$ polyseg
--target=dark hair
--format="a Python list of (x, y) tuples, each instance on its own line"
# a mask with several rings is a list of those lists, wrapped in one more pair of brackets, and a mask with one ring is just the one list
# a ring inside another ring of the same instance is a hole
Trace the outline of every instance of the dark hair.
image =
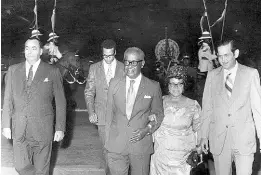
[(110, 39), (106, 39), (108, 40), (104, 40), (101, 45), (102, 49), (104, 48), (107, 49), (112, 49), (113, 47), (114, 51), (116, 49), (116, 45), (115, 41), (114, 41)]
[(164, 80), (164, 91), (167, 92), (168, 92), (169, 89), (168, 88), (169, 83), (170, 79), (175, 78), (181, 80), (183, 80), (184, 87), (184, 91), (187, 87), (187, 68), (186, 68), (183, 66), (177, 65), (173, 65), (175, 66), (170, 67), (166, 76)]
[(217, 46), (217, 48), (221, 46), (225, 46), (226, 45), (231, 44), (231, 50), (234, 54), (234, 52), (237, 48), (238, 50), (235, 39), (231, 38), (226, 38), (228, 39), (225, 39), (219, 42)]
[(39, 38), (35, 37), (30, 37), (29, 40), (28, 38), (26, 42), (30, 40), (37, 40), (41, 49), (43, 47), (42, 43)]

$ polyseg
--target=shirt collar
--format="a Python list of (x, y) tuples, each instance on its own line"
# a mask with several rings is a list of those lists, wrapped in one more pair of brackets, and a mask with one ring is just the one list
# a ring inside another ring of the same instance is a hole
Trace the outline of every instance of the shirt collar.
[[(35, 72), (37, 69), (41, 61), (41, 59), (40, 59), (34, 64), (33, 65), (33, 71)], [(26, 67), (29, 69), (31, 67), (31, 63), (30, 65), (26, 60)]]

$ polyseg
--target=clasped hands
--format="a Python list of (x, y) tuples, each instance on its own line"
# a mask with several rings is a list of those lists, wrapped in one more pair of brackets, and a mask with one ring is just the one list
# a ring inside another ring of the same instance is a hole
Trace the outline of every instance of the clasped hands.
[[(64, 137), (64, 132), (62, 131), (56, 131), (54, 135), (54, 140), (52, 141), (57, 141), (57, 142), (61, 141)], [(3, 128), (3, 132), (2, 133), (4, 136), (5, 137), (8, 139), (11, 139), (12, 137), (12, 133), (10, 128)]]
[[(130, 137), (130, 142), (133, 143), (135, 143), (141, 140), (150, 132), (150, 129), (147, 125), (145, 128), (141, 128), (134, 131), (133, 130), (133, 134), (131, 138)], [(154, 115), (153, 113), (152, 115), (148, 116), (149, 121), (152, 122), (157, 122), (156, 117), (155, 113)]]
[(131, 138), (130, 137), (130, 142), (133, 143), (135, 143), (141, 140), (146, 136), (149, 131), (149, 128), (146, 126), (145, 128), (141, 128), (134, 131), (133, 130), (133, 134)]

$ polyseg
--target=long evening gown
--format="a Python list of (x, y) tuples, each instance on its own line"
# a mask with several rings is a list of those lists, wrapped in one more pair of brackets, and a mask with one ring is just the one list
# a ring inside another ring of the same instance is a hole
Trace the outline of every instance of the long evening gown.
[(174, 106), (169, 96), (164, 96), (163, 99), (164, 115), (164, 119), (161, 125), (158, 129), (153, 135), (154, 139), (154, 153), (151, 158), (150, 173), (152, 175), (190, 175), (190, 166), (185, 162), (191, 150), (195, 148), (197, 143), (196, 138), (196, 133), (199, 129), (200, 125), (200, 115), (199, 115), (201, 108), (197, 101), (186, 98), (184, 106), (178, 107)]

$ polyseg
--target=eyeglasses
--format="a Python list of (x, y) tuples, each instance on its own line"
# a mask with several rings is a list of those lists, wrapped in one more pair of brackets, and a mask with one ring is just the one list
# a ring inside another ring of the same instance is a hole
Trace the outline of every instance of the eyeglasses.
[(114, 53), (110, 55), (107, 55), (103, 54), (103, 57), (106, 58), (108, 58), (116, 55)]
[(180, 88), (184, 86), (184, 83), (176, 83), (178, 84), (174, 83), (169, 83), (169, 86), (172, 87), (179, 87)]
[(222, 59), (223, 58), (228, 59), (232, 54), (233, 56), (233, 53), (230, 53), (222, 55), (217, 55), (218, 59)]
[(144, 60), (132, 61), (124, 60), (124, 65), (127, 66), (132, 65), (133, 66), (137, 66), (139, 62), (142, 62)]

